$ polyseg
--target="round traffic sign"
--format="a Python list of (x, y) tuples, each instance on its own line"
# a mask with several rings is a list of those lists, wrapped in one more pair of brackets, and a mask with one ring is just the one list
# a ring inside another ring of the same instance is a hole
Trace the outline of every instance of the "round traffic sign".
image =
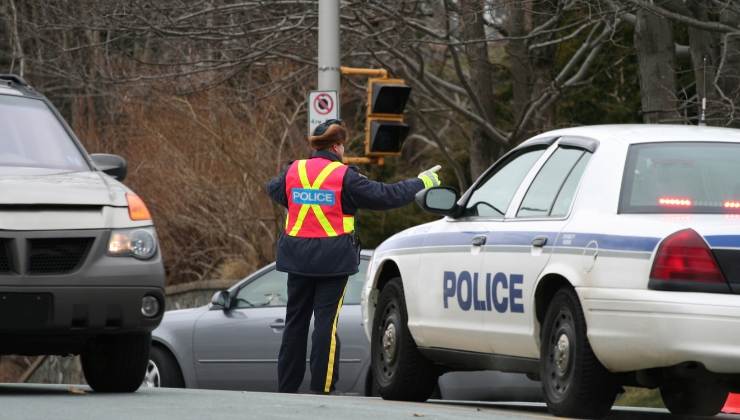
[(325, 93), (321, 93), (315, 97), (312, 105), (314, 109), (318, 114), (322, 115), (326, 115), (330, 113), (334, 108), (334, 100), (329, 94)]

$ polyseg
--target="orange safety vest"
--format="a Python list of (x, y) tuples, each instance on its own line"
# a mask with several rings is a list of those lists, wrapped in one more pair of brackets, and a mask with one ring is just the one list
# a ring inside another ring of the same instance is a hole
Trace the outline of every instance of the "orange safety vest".
[(342, 163), (322, 158), (313, 158), (306, 160), (299, 160), (292, 163), (286, 174), (285, 184), (288, 201), (288, 212), (285, 224), (285, 233), (290, 236), (308, 238), (334, 237), (340, 235), (353, 233), (354, 229), (354, 216), (344, 214), (342, 210), (341, 196), (344, 176), (348, 167)]

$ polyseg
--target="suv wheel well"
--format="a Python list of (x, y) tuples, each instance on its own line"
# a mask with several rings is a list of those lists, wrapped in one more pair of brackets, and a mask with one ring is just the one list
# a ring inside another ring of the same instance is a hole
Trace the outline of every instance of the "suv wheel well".
[(563, 276), (556, 274), (548, 274), (540, 281), (535, 294), (535, 305), (537, 321), (541, 324), (544, 322), (545, 315), (549, 304), (556, 292), (562, 288), (573, 288), (569, 281)]

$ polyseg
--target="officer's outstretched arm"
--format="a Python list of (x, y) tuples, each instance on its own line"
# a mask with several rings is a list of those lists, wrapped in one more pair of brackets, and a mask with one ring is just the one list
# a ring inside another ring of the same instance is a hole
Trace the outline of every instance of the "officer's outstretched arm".
[(416, 193), (425, 187), (424, 183), (421, 179), (413, 178), (390, 184), (374, 181), (360, 174), (353, 167), (346, 172), (344, 188), (356, 207), (374, 210), (386, 210), (401, 207), (412, 202)]

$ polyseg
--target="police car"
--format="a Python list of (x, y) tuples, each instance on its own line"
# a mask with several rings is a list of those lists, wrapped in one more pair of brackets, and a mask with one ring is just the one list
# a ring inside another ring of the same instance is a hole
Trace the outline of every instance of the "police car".
[(670, 412), (685, 415), (716, 415), (730, 391), (740, 391), (740, 130), (689, 126), (614, 125), (571, 128), (541, 134), (516, 147), (487, 170), (461, 198), (452, 188), (438, 187), (420, 192), (416, 201), (428, 212), (444, 215), (443, 219), (408, 229), (384, 241), (373, 255), (363, 292), (363, 320), (371, 345), (372, 368), (382, 396), (387, 399), (424, 401), (432, 394), (438, 374), (456, 370), (494, 370), (520, 372), (541, 379), (547, 406), (556, 415), (593, 418), (607, 414), (622, 386), (658, 387)]

